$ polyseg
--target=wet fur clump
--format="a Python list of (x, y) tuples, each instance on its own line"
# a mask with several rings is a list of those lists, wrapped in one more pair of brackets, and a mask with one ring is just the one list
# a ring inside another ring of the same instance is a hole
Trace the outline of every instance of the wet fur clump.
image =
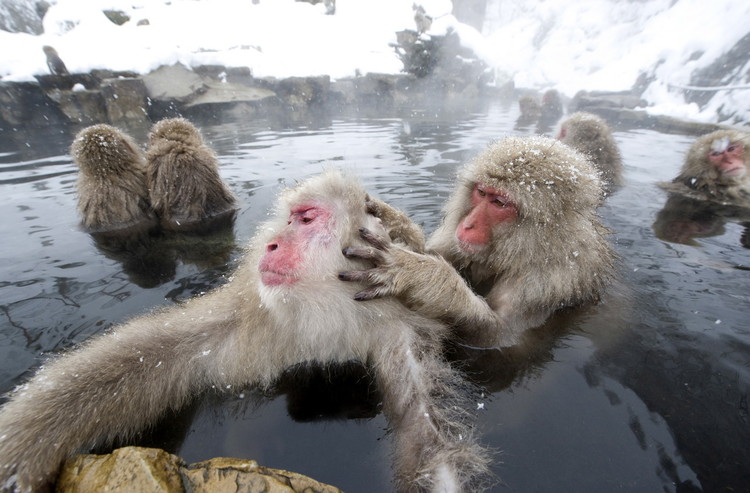
[(214, 153), (203, 141), (201, 134), (193, 124), (182, 118), (164, 119), (155, 124), (151, 130), (147, 152), (147, 182), (151, 204), (165, 229), (184, 229), (205, 219), (233, 212), (235, 208), (236, 198), (222, 181), (219, 172), (218, 161)]
[(155, 217), (150, 205), (145, 172), (145, 159), (144, 154), (132, 138), (114, 127), (103, 123), (85, 128), (79, 132), (72, 143), (70, 152), (79, 169), (77, 186), (78, 196), (78, 210), (84, 227), (91, 232), (98, 232), (150, 226), (155, 224)]

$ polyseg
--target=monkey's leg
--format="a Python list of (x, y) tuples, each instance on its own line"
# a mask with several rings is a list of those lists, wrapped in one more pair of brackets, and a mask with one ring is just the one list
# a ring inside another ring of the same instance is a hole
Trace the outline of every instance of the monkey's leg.
[(383, 342), (373, 355), (378, 383), (383, 396), (384, 412), (394, 430), (396, 479), (399, 491), (475, 491), (488, 476), (488, 453), (474, 441), (464, 405), (469, 395), (469, 385), (439, 354), (440, 343), (435, 327), (426, 327), (423, 335), (417, 334), (411, 326), (405, 324), (381, 338)]

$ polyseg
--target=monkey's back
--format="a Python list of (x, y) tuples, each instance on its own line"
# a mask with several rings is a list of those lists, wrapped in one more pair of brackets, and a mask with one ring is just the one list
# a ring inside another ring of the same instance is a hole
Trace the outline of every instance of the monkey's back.
[(219, 176), (217, 160), (212, 151), (204, 145), (194, 146), (176, 140), (159, 139), (150, 146), (147, 155), (148, 166), (147, 175), (147, 182), (151, 203), (160, 218), (163, 227), (170, 229), (178, 229), (233, 210), (236, 200)]

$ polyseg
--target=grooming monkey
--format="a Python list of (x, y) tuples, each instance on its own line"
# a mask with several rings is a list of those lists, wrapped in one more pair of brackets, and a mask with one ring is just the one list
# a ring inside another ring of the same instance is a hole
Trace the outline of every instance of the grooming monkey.
[(367, 195), (355, 179), (331, 170), (281, 194), (273, 219), (259, 226), (244, 260), (229, 284), (175, 307), (164, 309), (131, 320), (65, 354), (51, 359), (26, 383), (14, 390), (0, 412), (0, 487), (17, 491), (38, 490), (54, 480), (61, 462), (76, 451), (134, 434), (157, 421), (169, 409), (177, 409), (202, 392), (215, 388), (271, 385), (286, 368), (302, 363), (318, 364), (360, 361), (370, 367), (383, 401), (383, 411), (393, 429), (395, 480), (399, 491), (475, 491), (488, 466), (484, 450), (473, 441), (460, 401), (467, 384), (441, 357), (441, 346), (448, 327), (409, 310), (392, 298), (365, 304), (355, 302), (354, 295), (365, 286), (339, 282), (337, 272), (367, 268), (364, 262), (348, 259), (341, 253), (344, 245), (363, 245), (357, 230), (361, 225), (379, 235), (388, 235), (382, 221), (367, 211)]
[(622, 186), (622, 161), (619, 149), (609, 126), (603, 119), (596, 115), (584, 112), (577, 112), (570, 116), (561, 124), (558, 139), (587, 156), (600, 172), (606, 193), (610, 193), (613, 189)]
[(234, 213), (236, 199), (220, 178), (217, 159), (214, 153), (203, 141), (201, 134), (195, 126), (184, 118), (172, 118), (157, 122), (151, 129), (147, 151), (147, 182), (151, 203), (164, 229), (171, 230), (180, 230), (189, 229), (207, 219), (222, 215)]
[(79, 168), (77, 185), (78, 199), (78, 210), (84, 227), (90, 232), (105, 232), (119, 230), (145, 230), (155, 225), (156, 220), (149, 203), (148, 191), (146, 187), (145, 162), (143, 153), (131, 137), (110, 125), (98, 124), (86, 128), (79, 132), (72, 143), (70, 152)]
[(454, 326), (459, 339), (470, 345), (485, 347), (503, 347), (517, 344), (523, 331), (540, 324), (559, 308), (597, 300), (614, 275), (615, 255), (608, 241), (609, 230), (601, 224), (596, 212), (603, 194), (598, 174), (584, 156), (557, 140), (541, 137), (512, 137), (492, 144), (459, 172), (457, 187), (444, 208), (444, 220), (427, 242), (428, 254), (420, 254), (391, 243), (388, 239), (364, 229), (361, 234), (371, 246), (346, 248), (347, 257), (374, 262), (377, 266), (370, 270), (340, 273), (341, 280), (367, 282), (370, 286), (356, 295), (356, 300), (368, 300), (394, 294), (408, 306), (427, 317), (444, 321)]

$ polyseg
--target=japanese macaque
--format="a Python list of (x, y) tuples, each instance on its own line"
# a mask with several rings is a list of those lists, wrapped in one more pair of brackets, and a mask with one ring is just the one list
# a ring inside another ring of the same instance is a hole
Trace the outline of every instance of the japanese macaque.
[(131, 137), (110, 125), (98, 124), (86, 128), (79, 132), (72, 143), (70, 152), (79, 169), (77, 185), (78, 197), (78, 209), (83, 225), (88, 231), (96, 233), (102, 232), (147, 230), (157, 223), (150, 205), (146, 182), (144, 154)]
[(660, 183), (663, 188), (695, 198), (728, 204), (750, 207), (750, 174), (747, 169), (750, 164), (750, 154), (746, 148), (750, 140), (750, 133), (733, 130), (718, 130), (697, 139), (689, 149), (683, 166), (678, 176), (670, 183)]
[(561, 125), (558, 135), (558, 139), (587, 156), (600, 172), (605, 189), (607, 193), (622, 185), (622, 161), (619, 149), (609, 126), (603, 119), (596, 115), (584, 112), (577, 112), (565, 119)]
[(170, 118), (156, 123), (150, 132), (147, 153), (147, 183), (150, 195), (151, 204), (159, 217), (162, 228), (169, 230), (183, 230), (193, 228), (207, 219), (221, 215), (234, 214), (236, 199), (223, 182), (219, 174), (217, 158), (213, 152), (203, 141), (201, 134), (193, 124), (182, 118)]
[(51, 74), (56, 75), (70, 75), (64, 63), (53, 46), (46, 45), (42, 47), (42, 48), (46, 56), (46, 62)]
[(548, 89), (542, 96), (540, 110), (540, 123), (554, 123), (563, 115), (563, 103), (559, 92), (554, 89)]
[(537, 121), (541, 113), (541, 108), (538, 100), (533, 95), (525, 95), (520, 97), (518, 101), (520, 113), (519, 118), (525, 121)]
[(474, 491), (472, 484), (488, 470), (485, 452), (474, 440), (461, 405), (463, 394), (471, 390), (457, 372), (441, 358), (440, 348), (448, 327), (407, 309), (393, 298), (365, 304), (355, 302), (354, 295), (365, 286), (339, 282), (337, 272), (367, 268), (368, 264), (342, 256), (343, 246), (363, 244), (357, 231), (361, 225), (379, 235), (387, 235), (387, 226), (367, 211), (367, 195), (355, 179), (331, 170), (281, 194), (273, 219), (259, 226), (246, 257), (228, 284), (180, 305), (135, 318), (91, 340), (79, 348), (47, 361), (30, 380), (13, 391), (0, 412), (0, 487), (22, 491), (36, 490), (54, 479), (61, 462), (76, 451), (136, 433), (158, 420), (167, 410), (179, 408), (204, 391), (247, 386), (269, 387), (284, 370), (300, 363), (318, 364), (360, 361), (369, 366), (382, 399), (384, 412), (393, 430), (397, 489), (408, 491)]
[(389, 242), (387, 238), (364, 229), (361, 234), (370, 244), (369, 248), (353, 247), (344, 250), (347, 257), (376, 262), (377, 268), (355, 272), (342, 272), (339, 277), (345, 281), (369, 282), (371, 286), (355, 295), (358, 301), (393, 295), (421, 314), (453, 324), (460, 340), (469, 345), (485, 347), (503, 347), (518, 344), (523, 330), (540, 325), (551, 313), (560, 308), (597, 300), (613, 276), (615, 256), (608, 240), (609, 230), (600, 223), (596, 210), (603, 194), (598, 173), (584, 156), (559, 141), (543, 137), (512, 137), (492, 144), (460, 172), (457, 187), (444, 208), (445, 218), (427, 243), (428, 254), (420, 254)]

